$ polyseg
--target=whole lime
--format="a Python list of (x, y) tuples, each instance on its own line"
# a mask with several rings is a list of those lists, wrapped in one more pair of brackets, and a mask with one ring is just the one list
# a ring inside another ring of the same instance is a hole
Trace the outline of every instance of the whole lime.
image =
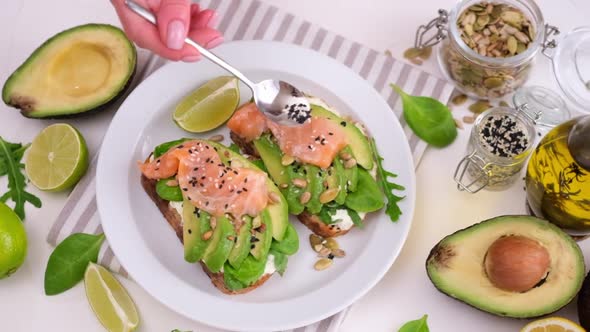
[(25, 259), (27, 251), (27, 241), (26, 232), (23, 223), (13, 210), (3, 203), (0, 202), (0, 279), (10, 276), (13, 273), (21, 266)]

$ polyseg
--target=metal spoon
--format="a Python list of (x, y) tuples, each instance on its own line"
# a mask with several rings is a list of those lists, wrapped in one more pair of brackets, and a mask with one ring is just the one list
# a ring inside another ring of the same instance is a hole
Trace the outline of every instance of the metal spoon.
[[(195, 48), (204, 56), (229, 72), (243, 82), (252, 90), (255, 103), (259, 109), (266, 116), (272, 120), (280, 124), (290, 126), (296, 126), (305, 123), (311, 116), (311, 110), (310, 105), (307, 99), (300, 90), (287, 82), (276, 80), (265, 80), (259, 83), (255, 83), (248, 79), (245, 75), (210, 51), (201, 46), (191, 39), (187, 37), (184, 42)], [(151, 23), (156, 25), (156, 17), (148, 10), (132, 0), (126, 0), (125, 3), (130, 9)]]

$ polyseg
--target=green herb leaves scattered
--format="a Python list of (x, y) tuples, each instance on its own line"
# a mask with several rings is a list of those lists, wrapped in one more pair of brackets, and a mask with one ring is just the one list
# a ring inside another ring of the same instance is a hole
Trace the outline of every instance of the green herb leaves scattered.
[(398, 332), (429, 332), (429, 328), (427, 324), (427, 315), (424, 315), (423, 317), (417, 320), (410, 321), (406, 323), (400, 328)]
[(4, 175), (8, 175), (8, 191), (0, 197), (0, 202), (6, 202), (9, 198), (15, 203), (14, 210), (17, 215), (23, 220), (25, 219), (25, 212), (24, 207), (26, 202), (30, 202), (35, 207), (40, 208), (42, 204), (40, 199), (25, 190), (26, 184), (26, 179), (22, 171), (24, 166), (21, 162), (24, 152), (30, 144), (25, 145), (7, 142), (0, 137), (0, 176)]
[(45, 293), (48, 295), (55, 295), (63, 292), (74, 286), (83, 279), (86, 268), (89, 262), (96, 263), (101, 245), (105, 238), (103, 234), (97, 235), (93, 235), (81, 233), (75, 233), (63, 240), (54, 250), (49, 258), (45, 273), (44, 283)]
[(384, 169), (382, 163), (384, 159), (379, 154), (376, 145), (375, 140), (371, 138), (371, 146), (377, 166), (378, 183), (381, 189), (387, 198), (386, 213), (393, 222), (397, 221), (402, 212), (397, 203), (402, 200), (405, 196), (398, 196), (392, 193), (393, 189), (398, 191), (405, 190), (405, 187), (389, 181), (389, 177), (393, 178), (397, 177), (397, 175)]
[(457, 135), (457, 131), (455, 123), (450, 111), (446, 106), (437, 100), (432, 98), (420, 96), (412, 96), (405, 93), (401, 88), (394, 84), (390, 86), (399, 94), (402, 99), (403, 105), (403, 113), (406, 121), (415, 134), (429, 144), (438, 147), (444, 147), (452, 143), (455, 139)]
[(353, 223), (356, 227), (362, 228), (363, 227), (362, 220), (358, 213), (355, 211), (349, 208), (347, 208), (347, 212)]

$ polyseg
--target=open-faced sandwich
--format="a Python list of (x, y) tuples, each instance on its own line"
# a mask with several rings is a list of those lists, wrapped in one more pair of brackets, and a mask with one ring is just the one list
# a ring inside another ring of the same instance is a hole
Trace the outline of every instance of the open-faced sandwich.
[[(367, 213), (384, 208), (386, 195), (388, 200), (387, 213), (395, 220), (400, 213), (396, 203), (400, 198), (392, 195), (390, 185), (383, 186), (386, 177), (394, 174), (384, 172), (373, 144), (362, 125), (353, 122), (341, 116), (320, 100), (311, 99), (311, 119), (302, 126), (294, 127), (283, 126), (269, 120), (261, 113), (253, 103), (246, 104), (236, 111), (227, 124), (231, 131), (231, 138), (247, 154), (258, 157), (262, 160), (270, 176), (279, 187), (287, 200), (290, 213), (297, 215), (298, 219), (320, 237), (333, 237), (345, 234), (354, 226), (360, 226)], [(377, 172), (383, 177), (381, 184), (377, 180)], [(399, 186), (392, 189), (403, 189)]]
[(285, 270), (288, 256), (298, 251), (299, 241), (297, 233), (288, 220), (288, 204), (280, 191), (262, 170), (245, 158), (221, 144), (212, 141), (182, 139), (158, 145), (145, 162), (139, 162), (142, 186), (157, 206), (183, 243), (185, 260), (189, 262), (199, 262), (216, 287), (226, 294), (246, 293), (260, 286), (276, 272), (282, 274)]

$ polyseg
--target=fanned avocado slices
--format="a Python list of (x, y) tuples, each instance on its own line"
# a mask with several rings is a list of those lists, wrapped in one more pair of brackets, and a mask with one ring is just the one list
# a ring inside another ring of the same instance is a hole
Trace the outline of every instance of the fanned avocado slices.
[(78, 115), (91, 111), (98, 111), (109, 105), (125, 92), (135, 72), (137, 59), (135, 47), (120, 28), (104, 24), (86, 24), (63, 31), (50, 38), (32, 53), (29, 57), (5, 82), (2, 92), (2, 99), (7, 105), (20, 109), (23, 116), (33, 118), (55, 118)]

